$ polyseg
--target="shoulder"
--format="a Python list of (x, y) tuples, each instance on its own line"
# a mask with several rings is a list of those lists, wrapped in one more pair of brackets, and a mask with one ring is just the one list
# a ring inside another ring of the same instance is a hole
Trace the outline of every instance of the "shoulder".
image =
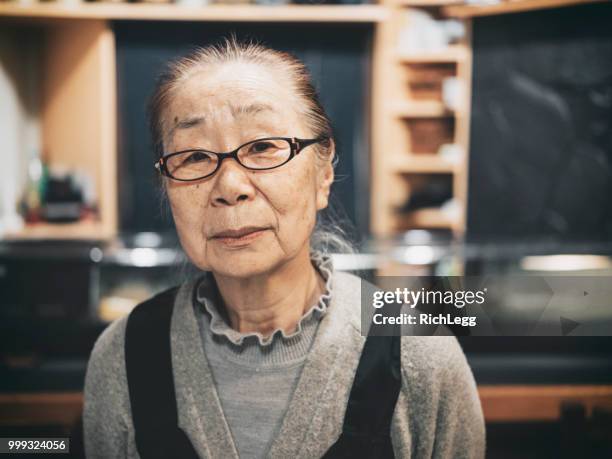
[(419, 380), (428, 385), (457, 377), (472, 378), (472, 374), (461, 346), (455, 336), (402, 336), (401, 341), (401, 357), (403, 370), (410, 381)]
[[(459, 342), (455, 336), (420, 336), (410, 335), (401, 337), (401, 402), (396, 410), (400, 437), (405, 434), (406, 429), (411, 431), (415, 438), (414, 451), (420, 451), (424, 457), (433, 456), (434, 442), (439, 445), (440, 451), (447, 451), (449, 457), (481, 457), (484, 446), (484, 422), (476, 385), (472, 372)], [(360, 334), (363, 311), (362, 305), (369, 304), (372, 293), (381, 289), (364, 279), (346, 272), (335, 273), (337, 281), (334, 291), (337, 295), (337, 302), (355, 325), (356, 329)], [(370, 322), (366, 313), (363, 320), (365, 324)]]
[[(97, 339), (93, 347), (88, 364), (86, 381), (87, 389), (91, 389), (103, 384), (109, 390), (124, 390), (126, 376), (125, 363), (125, 346), (126, 332), (130, 315), (128, 314), (112, 322), (101, 334)], [(142, 310), (152, 303), (153, 300), (161, 295), (169, 294), (170, 288), (160, 294), (152, 297), (136, 306)], [(184, 290), (189, 282), (185, 282), (180, 287), (179, 291)], [(176, 287), (171, 290), (176, 291)]]
[(124, 352), (125, 332), (127, 324), (128, 316), (124, 316), (111, 323), (101, 334), (97, 339), (92, 350), (88, 367), (88, 372), (97, 369), (104, 369), (108, 370), (112, 369), (119, 370), (120, 364), (123, 360)]

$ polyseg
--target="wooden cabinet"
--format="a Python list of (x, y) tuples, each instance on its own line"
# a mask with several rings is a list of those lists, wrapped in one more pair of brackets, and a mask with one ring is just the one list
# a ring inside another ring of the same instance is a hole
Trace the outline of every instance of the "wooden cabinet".
[[(411, 229), (449, 229), (459, 236), (463, 233), (465, 223), (469, 114), (471, 50), (470, 46), (469, 21), (464, 21), (465, 34), (458, 42), (434, 49), (405, 49), (400, 43), (402, 34), (418, 33), (415, 22), (410, 19), (421, 10), (426, 11), (434, 18), (440, 19), (446, 17), (440, 6), (459, 2), (445, 0), (390, 0), (384, 4), (391, 10), (391, 19), (380, 26), (377, 72), (374, 91), (375, 117), (372, 174), (372, 231), (378, 235), (391, 235)], [(410, 211), (401, 210), (416, 193), (430, 185), (433, 181), (441, 182), (450, 192), (448, 205), (427, 207), (420, 206)], [(455, 105), (451, 108), (443, 94), (446, 83), (452, 80), (455, 85)], [(441, 150), (455, 153), (451, 155), (440, 154)]]
[[(71, 225), (55, 225), (39, 224), (28, 226), (22, 231), (8, 237), (25, 238), (61, 237), (66, 238), (107, 238), (115, 233), (117, 212), (115, 148), (116, 141), (115, 102), (114, 38), (106, 20), (88, 20), (75, 21), (53, 20), (26, 20), (27, 14), (9, 19), (5, 14), (11, 5), (1, 4), (0, 9), (0, 39), (4, 43), (0, 63), (14, 88), (2, 88), (30, 99), (28, 110), (36, 122), (36, 127), (28, 132), (28, 141), (38, 145), (45, 160), (80, 170), (92, 178), (99, 208), (97, 218)], [(26, 64), (28, 70), (26, 76), (22, 70)], [(25, 156), (30, 152), (20, 152)], [(18, 49), (18, 55), (12, 54)], [(3, 151), (8, 156), (11, 152)]]
[[(172, 5), (86, 3), (71, 7), (53, 3), (34, 4), (27, 6), (3, 2), (0, 6), (0, 66), (10, 77), (4, 89), (18, 99), (25, 93), (33, 93), (37, 101), (32, 110), (38, 128), (28, 135), (39, 137), (38, 145), (45, 161), (86, 172), (95, 184), (98, 210), (96, 218), (72, 224), (31, 224), (20, 231), (7, 234), (7, 238), (108, 239), (118, 233), (118, 203), (120, 199), (117, 183), (118, 128), (115, 33), (110, 21), (191, 21), (223, 23), (303, 23), (341, 26), (348, 24), (379, 24), (388, 18), (389, 12), (386, 7), (377, 5), (334, 6), (290, 5), (285, 6), (215, 5), (198, 8), (189, 8)], [(16, 60), (7, 54), (16, 54), (25, 36), (36, 41), (27, 51), (30, 55)], [(22, 81), (24, 74), (33, 76), (33, 84), (25, 88)], [(21, 60), (34, 61), (34, 69), (23, 67)], [(30, 151), (19, 151), (20, 160), (27, 161)], [(18, 119), (18, 113), (9, 114), (10, 119)]]
[[(35, 122), (28, 135), (37, 131), (41, 150), (47, 159), (82, 169), (94, 179), (98, 204), (98, 217), (90, 221), (66, 225), (32, 225), (8, 238), (110, 238), (118, 231), (117, 153), (116, 62), (114, 36), (110, 21), (179, 21), (337, 24), (368, 23), (374, 26), (370, 104), (370, 231), (377, 236), (393, 235), (413, 228), (447, 228), (459, 236), (465, 231), (466, 220), (472, 51), (470, 32), (472, 16), (510, 13), (586, 2), (591, 0), (522, 0), (489, 5), (465, 5), (461, 0), (384, 0), (378, 5), (291, 5), (282, 6), (223, 5), (189, 8), (168, 4), (84, 3), (72, 7), (51, 2), (24, 6), (11, 2), (0, 2), (0, 68), (8, 78), (0, 81), (0, 95), (5, 94), (7, 81), (13, 94), (36, 93)], [(414, 27), (409, 18), (416, 11), (428, 11), (437, 19), (452, 17), (463, 20), (465, 32), (461, 39), (442, 49), (406, 52), (399, 44), (401, 34)], [(451, 185), (451, 206), (420, 208), (407, 213), (400, 210), (419, 188), (442, 177)], [(455, 102), (451, 108), (443, 96), (445, 80), (455, 78)], [(454, 144), (453, 155), (440, 155), (440, 146)], [(24, 65), (28, 65), (28, 76), (33, 81), (23, 81)], [(4, 114), (14, 121), (21, 115), (9, 111)], [(0, 150), (6, 149), (5, 135), (0, 135)]]
[[(379, 5), (331, 6), (298, 6), (215, 5), (199, 8), (186, 8), (173, 5), (87, 3), (73, 7), (50, 3), (22, 6), (12, 3), (0, 3), (1, 40), (9, 44), (8, 49), (19, 46), (18, 37), (27, 34), (38, 37), (30, 51), (37, 68), (34, 79), (38, 98), (36, 109), (41, 150), (46, 160), (85, 171), (94, 180), (98, 207), (97, 218), (73, 224), (33, 224), (7, 238), (72, 238), (106, 239), (116, 235), (118, 228), (117, 148), (116, 62), (114, 36), (110, 20), (167, 21), (264, 22), (360, 23), (372, 23), (374, 27), (371, 109), (371, 162), (370, 166), (371, 200), (371, 232), (377, 235), (390, 235), (412, 228), (450, 228), (461, 234), (464, 224), (467, 145), (468, 140), (470, 57), (469, 36), (452, 46), (435, 52), (404, 53), (397, 45), (406, 7), (423, 6), (440, 13), (440, 5), (458, 2), (422, 0), (386, 1)], [(435, 207), (402, 214), (396, 209), (410, 197), (413, 188), (432, 176), (446, 176), (452, 183), (452, 192), (457, 204), (454, 213), (445, 213)], [(443, 78), (456, 75), (461, 83), (464, 100), (459, 110), (450, 110), (443, 102), (442, 91)], [(443, 143), (459, 144), (464, 154), (450, 161), (436, 153)], [(21, 85), (19, 70), (6, 56), (0, 56), (0, 64), (12, 75), (16, 86)]]

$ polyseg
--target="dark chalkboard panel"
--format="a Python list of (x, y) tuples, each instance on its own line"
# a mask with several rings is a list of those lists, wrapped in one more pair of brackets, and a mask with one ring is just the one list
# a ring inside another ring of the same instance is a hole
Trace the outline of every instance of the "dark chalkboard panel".
[(160, 208), (157, 192), (157, 178), (152, 165), (154, 161), (145, 113), (146, 103), (152, 91), (155, 79), (167, 60), (185, 54), (194, 47), (208, 44), (233, 31), (240, 38), (255, 38), (274, 48), (292, 52), (305, 62), (309, 68), (336, 131), (340, 162), (336, 171), (337, 179), (332, 192), (347, 216), (362, 233), (367, 231), (369, 212), (367, 204), (368, 189), (369, 141), (366, 117), (372, 28), (368, 25), (255, 24), (237, 26), (229, 24), (208, 23), (136, 22), (123, 21), (114, 23), (116, 35), (118, 88), (120, 175), (119, 179), (120, 201), (120, 226), (122, 231), (137, 231), (166, 230), (172, 228), (171, 217)]
[(473, 32), (474, 58), (467, 235), (473, 240), (490, 240), (553, 239), (561, 241), (612, 241), (612, 4), (608, 3), (475, 19)]

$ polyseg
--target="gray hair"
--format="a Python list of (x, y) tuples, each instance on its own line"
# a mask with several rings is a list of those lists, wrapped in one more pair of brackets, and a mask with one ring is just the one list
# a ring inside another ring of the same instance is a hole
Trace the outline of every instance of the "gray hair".
[[(294, 92), (303, 101), (298, 107), (305, 118), (307, 127), (311, 130), (314, 137), (334, 138), (331, 122), (320, 101), (309, 71), (302, 61), (290, 53), (272, 49), (253, 41), (240, 41), (232, 34), (217, 43), (197, 48), (187, 55), (169, 62), (159, 77), (148, 105), (149, 124), (156, 157), (163, 155), (164, 115), (177, 87), (183, 82), (197, 72), (210, 67), (231, 62), (244, 62), (279, 69), (279, 74), (286, 77)], [(322, 160), (329, 160), (329, 142), (322, 142), (314, 146)]]
[(316, 224), (310, 238), (310, 242), (311, 250), (323, 253), (327, 255), (336, 254), (353, 254), (357, 253), (357, 248), (355, 242), (355, 236), (351, 233), (355, 230), (349, 219), (345, 217), (341, 217), (341, 205), (331, 198), (328, 207), (328, 208), (322, 211), (318, 212)]

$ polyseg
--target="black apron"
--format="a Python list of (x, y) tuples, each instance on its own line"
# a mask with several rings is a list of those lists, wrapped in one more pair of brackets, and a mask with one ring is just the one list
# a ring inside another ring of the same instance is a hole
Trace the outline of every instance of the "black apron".
[[(137, 449), (142, 459), (163, 458), (198, 459), (197, 455), (186, 433), (179, 427), (171, 360), (170, 327), (173, 306), (178, 287), (174, 287), (140, 304), (130, 313), (127, 324), (125, 340), (125, 357), (130, 400)], [(345, 415), (342, 434), (324, 455), (325, 459), (348, 458), (371, 458), (390, 459), (394, 458), (390, 434), (392, 417), (401, 386), (400, 337), (368, 336), (364, 345), (351, 390)]]

